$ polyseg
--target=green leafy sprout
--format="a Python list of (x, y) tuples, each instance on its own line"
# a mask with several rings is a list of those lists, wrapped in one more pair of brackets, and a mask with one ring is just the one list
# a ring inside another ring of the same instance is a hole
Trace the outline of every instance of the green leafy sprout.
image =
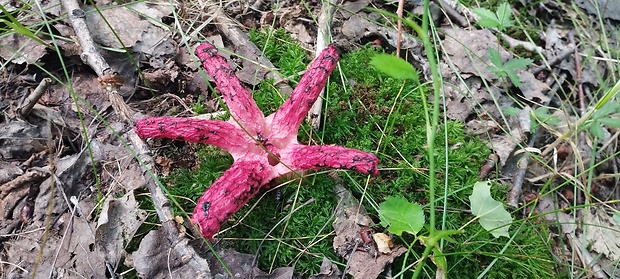
[(534, 60), (527, 58), (514, 58), (509, 60), (504, 64), (500, 56), (499, 52), (495, 49), (490, 48), (488, 51), (491, 62), (493, 65), (488, 67), (488, 69), (499, 77), (502, 78), (508, 77), (513, 84), (517, 87), (521, 87), (522, 84), (517, 74), (518, 71), (524, 69), (531, 64)]
[(509, 27), (513, 26), (513, 22), (511, 18), (512, 12), (510, 5), (506, 2), (499, 5), (495, 13), (485, 8), (474, 8), (472, 11), (481, 18), (478, 22), (478, 25), (485, 28), (496, 28), (501, 31), (505, 31)]
[(386, 197), (385, 201), (380, 204), (379, 212), (381, 219), (381, 226), (388, 227), (388, 231), (399, 236), (404, 232), (405, 232), (415, 235), (421, 230), (424, 224), (424, 213), (419, 204), (408, 202), (404, 197)]
[(603, 139), (605, 136), (603, 129), (603, 125), (616, 129), (620, 128), (620, 103), (616, 101), (606, 103), (598, 109), (595, 110), (592, 114), (591, 119), (585, 122), (584, 125), (589, 131), (592, 136), (598, 139)]
[[(534, 61), (528, 58), (514, 58), (509, 60), (505, 63), (503, 62), (498, 50), (490, 48), (488, 51), (490, 60), (493, 65), (488, 66), (489, 70), (501, 78), (508, 77), (513, 84), (517, 87), (521, 87), (522, 84), (517, 74), (518, 71), (524, 69)], [(485, 28), (496, 28), (501, 31), (505, 31), (509, 27), (513, 26), (513, 22), (511, 18), (512, 12), (510, 5), (506, 2), (499, 5), (495, 13), (485, 8), (477, 8), (473, 9), (473, 12), (480, 17), (478, 25)]]

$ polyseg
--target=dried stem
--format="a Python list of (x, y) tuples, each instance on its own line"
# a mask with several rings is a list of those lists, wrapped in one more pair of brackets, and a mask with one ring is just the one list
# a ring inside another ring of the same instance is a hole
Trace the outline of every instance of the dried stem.
[(176, 225), (170, 202), (161, 188), (157, 184), (154, 179), (155, 164), (151, 156), (148, 148), (132, 129), (127, 134), (133, 149), (136, 153), (136, 158), (141, 165), (146, 182), (147, 187), (150, 191), (152, 200), (158, 216), (162, 223), (165, 232), (171, 243), (175, 243), (174, 248), (175, 252), (179, 254), (181, 258), (197, 272), (197, 278), (211, 278), (210, 273), (209, 264), (207, 260), (198, 255), (194, 249), (189, 246), (189, 241), (184, 235), (183, 237)]
[(399, 0), (397, 11), (398, 20), (397, 21), (397, 32), (396, 53), (396, 57), (400, 57), (400, 53), (402, 38), (402, 21), (401, 19), (403, 15), (404, 0)]
[(52, 83), (52, 80), (49, 78), (44, 78), (35, 89), (35, 90), (30, 93), (27, 98), (24, 99), (21, 103), (18, 110), (22, 116), (27, 116), (30, 112), (34, 106), (43, 94)]
[[(330, 0), (323, 3), (318, 19), (318, 31), (316, 45), (316, 57), (326, 48), (329, 43), (331, 35), (331, 22), (338, 0)], [(320, 127), (324, 93), (324, 89), (322, 89), (319, 96), (308, 113), (307, 117), (313, 129), (318, 130)]]
[[(82, 50), (80, 57), (83, 62), (91, 67), (96, 73), (98, 77), (102, 77), (106, 75), (106, 71), (109, 71), (110, 67), (96, 47), (85, 21), (85, 12), (81, 8), (76, 0), (61, 0), (62, 5), (69, 16), (69, 19), (72, 25), (79, 43)], [(114, 85), (105, 87), (112, 106), (119, 117), (126, 122), (133, 123), (132, 116), (132, 110), (127, 106), (122, 98), (117, 91), (118, 89), (118, 85)]]

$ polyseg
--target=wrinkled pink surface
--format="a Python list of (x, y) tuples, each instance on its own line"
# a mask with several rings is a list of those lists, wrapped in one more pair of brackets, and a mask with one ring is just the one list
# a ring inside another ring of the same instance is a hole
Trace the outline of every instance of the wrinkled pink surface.
[(298, 128), (304, 117), (317, 99), (331, 72), (337, 64), (338, 56), (336, 49), (331, 45), (320, 54), (302, 78), (290, 97), (274, 114), (264, 117), (247, 90), (241, 84), (224, 59), (217, 54), (217, 50), (211, 44), (203, 43), (195, 50), (205, 69), (215, 79), (216, 84), (229, 108), (232, 116), (229, 121), (191, 119), (187, 118), (160, 117), (138, 120), (134, 131), (142, 138), (164, 138), (215, 145), (230, 153), (235, 161), (231, 167), (207, 189), (198, 202), (191, 219), (199, 228), (205, 238), (211, 239), (225, 221), (245, 204), (273, 179), (290, 172), (311, 169), (331, 168), (352, 170), (367, 174), (378, 175), (378, 158), (373, 154), (341, 146), (331, 145), (309, 146), (298, 144), (297, 137)]
[(193, 222), (197, 224), (205, 238), (211, 238), (228, 218), (237, 211), (259, 192), (260, 188), (276, 177), (276, 175), (270, 165), (263, 161), (238, 160), (220, 177), (208, 188), (198, 201), (197, 205), (191, 218)]
[(203, 43), (196, 48), (196, 54), (201, 61), (203, 67), (214, 79), (217, 87), (220, 91), (221, 95), (228, 107), (231, 114), (239, 123), (243, 127), (251, 134), (255, 134), (262, 130), (264, 114), (257, 106), (247, 89), (241, 85), (240, 81), (226, 62), (217, 52), (216, 48), (211, 44), (207, 43)]

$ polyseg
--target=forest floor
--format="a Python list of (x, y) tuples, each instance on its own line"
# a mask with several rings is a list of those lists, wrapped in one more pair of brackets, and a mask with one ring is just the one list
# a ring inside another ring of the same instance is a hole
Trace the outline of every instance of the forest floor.
[[(399, 1), (131, 1), (127, 2), (58, 0), (22, 2), (0, 0), (0, 203), (0, 278), (428, 278), (620, 278), (620, 166), (618, 137), (620, 133), (619, 70), (620, 1), (605, 0), (563, 2), (555, 1), (432, 1), (426, 11), (421, 1), (401, 1), (403, 22), (398, 20)], [(315, 153), (289, 155), (290, 140), (280, 149), (274, 134), (252, 134), (255, 129), (298, 129), (278, 120), (278, 108), (292, 110), (284, 119), (307, 117), (299, 128), (296, 141)], [(256, 167), (236, 172), (254, 152), (260, 153), (278, 175), (265, 175)], [(235, 130), (252, 140), (244, 147), (236, 147)], [(202, 42), (212, 43), (217, 50), (195, 54)], [(251, 95), (234, 86), (234, 74)], [(303, 97), (324, 85), (319, 97)], [(273, 118), (251, 113), (253, 106)], [(197, 141), (223, 147), (229, 154)], [(207, 229), (197, 225), (216, 222)]]

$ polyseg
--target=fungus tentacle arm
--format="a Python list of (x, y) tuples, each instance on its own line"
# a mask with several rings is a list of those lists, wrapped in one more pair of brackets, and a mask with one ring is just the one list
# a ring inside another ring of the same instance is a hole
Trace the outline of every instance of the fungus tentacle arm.
[(217, 49), (211, 44), (206, 42), (199, 45), (196, 49), (195, 53), (200, 60), (204, 69), (214, 78), (217, 87), (220, 91), (221, 95), (229, 109), (232, 116), (251, 134), (255, 134), (263, 130), (264, 116), (263, 112), (259, 109), (248, 90), (243, 86), (233, 71), (224, 59), (218, 53)]
[(325, 168), (345, 169), (352, 170), (366, 174), (378, 175), (378, 166), (379, 160), (374, 154), (340, 146), (332, 145), (324, 145), (308, 146), (299, 144), (290, 147), (282, 152), (281, 162), (294, 170), (300, 170), (311, 169), (315, 170)]
[(186, 118), (164, 117), (154, 117), (145, 119), (138, 120), (135, 127), (136, 134), (141, 138), (164, 138), (183, 141), (208, 144), (216, 146), (225, 150), (235, 157), (235, 155), (246, 149), (253, 142), (244, 132), (228, 122), (216, 120), (206, 120)]
[(256, 195), (263, 186), (276, 177), (276, 174), (266, 160), (238, 160), (220, 177), (209, 187), (199, 199), (191, 219), (192, 222), (198, 226), (203, 236), (208, 240), (212, 238), (214, 234), (218, 232), (221, 226), (230, 216), (236, 212), (252, 198)]
[(291, 95), (279, 109), (274, 113), (272, 123), (272, 137), (276, 140), (292, 137), (296, 138), (300, 124), (320, 94), (328, 79), (332, 71), (338, 63), (338, 54), (336, 49), (333, 45), (329, 45), (328, 48), (324, 49), (311, 65), (298, 83)]

